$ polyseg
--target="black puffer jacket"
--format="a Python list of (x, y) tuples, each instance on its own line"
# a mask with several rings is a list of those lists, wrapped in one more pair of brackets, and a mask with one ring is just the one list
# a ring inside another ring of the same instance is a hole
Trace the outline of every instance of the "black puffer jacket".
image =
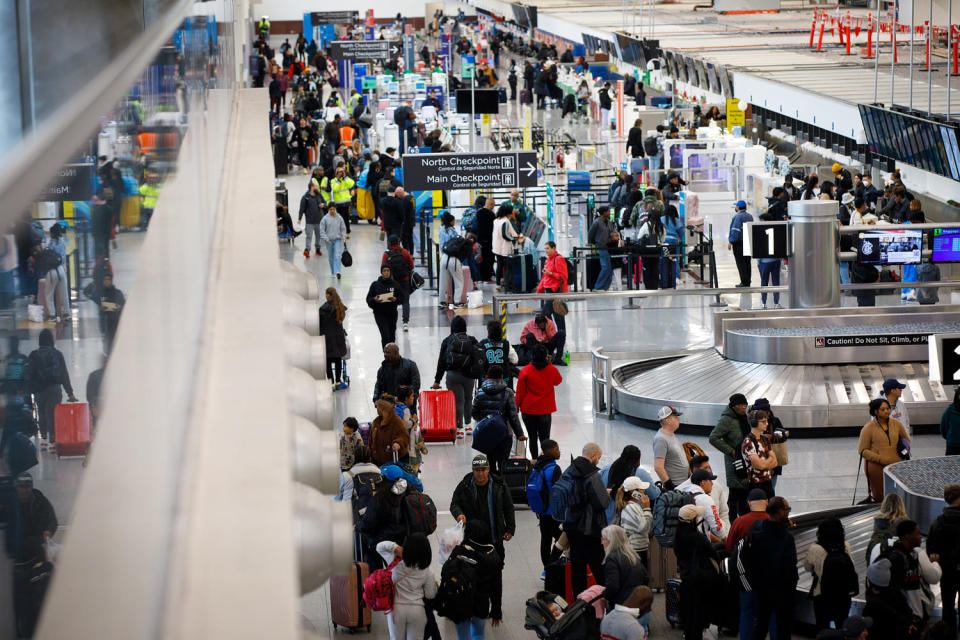
[(471, 540), (467, 540), (455, 547), (448, 562), (457, 557), (465, 557), (471, 566), (475, 567), (475, 577), (471, 599), (474, 605), (473, 616), (482, 619), (491, 618), (499, 621), (503, 618), (502, 607), (502, 560), (492, 545), (480, 544)]
[(502, 380), (484, 379), (473, 401), (472, 412), (472, 417), (478, 421), (490, 415), (499, 413), (517, 438), (524, 435), (521, 427), (516, 405), (515, 394)]
[[(489, 503), (485, 500), (481, 503), (472, 472), (465, 475), (455, 489), (451, 499), (450, 509), (452, 517), (457, 518), (461, 515), (466, 516), (467, 520), (481, 520), (489, 527), (490, 520)], [(494, 534), (497, 540), (502, 540), (505, 533), (515, 535), (516, 529), (514, 506), (510, 493), (503, 479), (498, 476), (490, 474), (487, 487), (488, 491), (492, 491)]]
[(320, 334), (324, 336), (325, 341), (326, 355), (327, 358), (342, 358), (346, 353), (346, 333), (342, 324), (338, 322), (331, 302), (326, 302), (319, 308)]

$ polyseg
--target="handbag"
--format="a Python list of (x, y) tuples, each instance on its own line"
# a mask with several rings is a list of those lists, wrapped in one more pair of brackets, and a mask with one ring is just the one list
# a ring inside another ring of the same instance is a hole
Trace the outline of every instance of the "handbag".
[(552, 303), (553, 314), (554, 313), (561, 316), (566, 316), (569, 310), (567, 306), (563, 300), (554, 299)]
[(351, 254), (345, 247), (341, 255), (341, 264), (345, 267), (351, 267), (353, 263), (353, 259)]
[(774, 453), (780, 466), (786, 466), (788, 463), (788, 457), (787, 442), (781, 442), (779, 443), (773, 443), (771, 446)]
[(411, 292), (415, 291), (423, 287), (425, 283), (424, 277), (416, 271), (412, 271), (410, 277), (411, 288)]

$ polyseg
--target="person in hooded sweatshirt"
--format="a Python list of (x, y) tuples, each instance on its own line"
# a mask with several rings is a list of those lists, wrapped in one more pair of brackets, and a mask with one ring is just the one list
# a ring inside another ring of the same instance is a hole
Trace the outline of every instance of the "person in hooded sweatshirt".
[(437, 592), (437, 585), (430, 567), (432, 551), (429, 541), (423, 533), (412, 533), (406, 537), (402, 546), (390, 541), (380, 542), (377, 546), (377, 551), (389, 565), (396, 559), (400, 560), (392, 570), (391, 575), (394, 586), (394, 606), (387, 614), (388, 627), (391, 640), (408, 640), (421, 638), (427, 622), (427, 617), (424, 605), (424, 598), (431, 599), (435, 597)]
[[(472, 416), (475, 420), (479, 421), (491, 415), (499, 413), (508, 427), (516, 437), (518, 441), (526, 441), (527, 437), (524, 433), (521, 426), (514, 392), (506, 385), (503, 379), (503, 368), (499, 365), (493, 365), (489, 369), (473, 401)], [(499, 446), (490, 451), (485, 452), (489, 459), (493, 473), (502, 476), (513, 444), (509, 434), (504, 438)]]
[(401, 418), (396, 414), (393, 402), (386, 396), (376, 402), (378, 416), (374, 420), (370, 428), (369, 437), (372, 461), (380, 466), (384, 465), (394, 460), (393, 455), (396, 454), (399, 461), (408, 462), (409, 435)]
[(382, 346), (395, 342), (399, 299), (397, 295), (397, 284), (391, 277), (391, 270), (388, 264), (381, 265), (381, 276), (371, 284), (366, 297), (367, 304), (373, 311), (375, 321), (380, 332)]
[(36, 403), (41, 440), (41, 450), (52, 448), (55, 443), (54, 409), (62, 400), (62, 389), (68, 393), (68, 402), (77, 402), (73, 390), (63, 354), (54, 345), (54, 337), (51, 329), (44, 329), (39, 333), (38, 348), (30, 353), (26, 362), (27, 387), (34, 397)]
[(557, 368), (550, 361), (546, 347), (538, 343), (533, 349), (531, 362), (521, 369), (517, 382), (516, 401), (525, 426), (530, 437), (530, 446), (532, 458), (538, 458), (538, 442), (542, 443), (550, 439), (552, 414), (556, 412), (555, 388), (562, 382), (562, 376)]
[(474, 349), (478, 344), (475, 338), (466, 334), (466, 320), (461, 316), (455, 316), (451, 322), (450, 334), (441, 342), (433, 389), (440, 389), (440, 379), (446, 374), (446, 383), (447, 389), (453, 391), (455, 396), (457, 437), (459, 439), (464, 437), (466, 426), (466, 433), (473, 433), (470, 424), (475, 380), (467, 370), (451, 367), (448, 352), (453, 344), (457, 343), (457, 349), (466, 348)]

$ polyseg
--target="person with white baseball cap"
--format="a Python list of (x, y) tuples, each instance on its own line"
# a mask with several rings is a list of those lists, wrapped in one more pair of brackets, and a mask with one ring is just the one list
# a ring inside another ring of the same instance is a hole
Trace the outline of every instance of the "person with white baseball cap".
[(675, 434), (680, 425), (679, 417), (681, 413), (671, 406), (662, 406), (657, 414), (661, 426), (653, 438), (654, 464), (654, 470), (666, 490), (671, 490), (688, 478), (688, 463), (680, 441)]
[(636, 476), (629, 476), (624, 480), (615, 497), (617, 511), (619, 515), (619, 525), (626, 531), (631, 546), (638, 555), (645, 567), (649, 567), (648, 551), (650, 534), (652, 526), (652, 514), (650, 497), (644, 492), (651, 484)]

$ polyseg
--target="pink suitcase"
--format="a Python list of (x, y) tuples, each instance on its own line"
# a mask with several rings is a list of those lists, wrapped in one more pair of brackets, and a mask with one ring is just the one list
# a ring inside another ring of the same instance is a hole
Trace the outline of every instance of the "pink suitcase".
[(421, 391), (419, 401), (419, 416), (424, 442), (456, 442), (456, 419), (455, 396), (452, 390), (444, 390), (429, 389)]

